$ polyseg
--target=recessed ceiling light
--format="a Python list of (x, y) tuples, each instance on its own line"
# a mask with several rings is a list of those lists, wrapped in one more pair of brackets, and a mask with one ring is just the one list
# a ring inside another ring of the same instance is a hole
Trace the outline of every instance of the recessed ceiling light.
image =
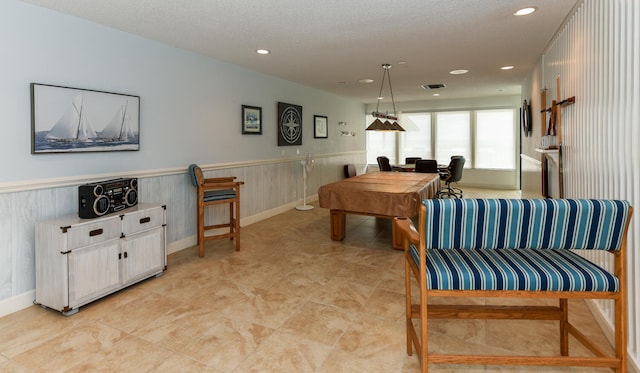
[(537, 8), (533, 7), (525, 7), (527, 8), (520, 9), (513, 14), (516, 16), (523, 16), (531, 14), (535, 12)]
[(449, 72), (450, 74), (454, 75), (458, 75), (465, 74), (469, 72), (469, 70), (463, 69), (456, 69), (458, 70), (453, 70)]
[(440, 96), (440, 93), (434, 93), (433, 96), (436, 97)]
[(259, 49), (255, 51), (257, 52), (256, 53), (263, 55), (266, 55), (270, 53), (270, 50), (264, 49)]
[(365, 78), (366, 79), (361, 79), (358, 81), (359, 83), (368, 84), (375, 82), (374, 81), (373, 79)]
[(514, 68), (514, 66), (510, 65), (506, 65), (508, 66), (503, 66), (499, 68), (502, 70), (510, 70)]

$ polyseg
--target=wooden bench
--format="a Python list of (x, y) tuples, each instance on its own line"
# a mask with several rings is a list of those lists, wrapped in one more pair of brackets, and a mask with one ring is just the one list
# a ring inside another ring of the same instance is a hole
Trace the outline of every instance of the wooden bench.
[[(617, 372), (627, 372), (627, 313), (626, 237), (632, 210), (628, 202), (615, 200), (519, 199), (440, 199), (423, 201), (418, 217), (418, 231), (409, 219), (396, 218), (394, 222), (405, 238), (407, 354), (412, 356), (412, 347), (416, 348), (423, 372), (428, 372), (428, 364), (457, 364), (608, 367)], [(557, 356), (532, 356), (449, 354), (429, 353), (427, 329), (428, 319), (496, 319), (557, 320), (559, 324), (559, 349)], [(615, 307), (615, 352), (613, 356), (579, 330), (568, 318), (568, 299), (612, 299)], [(460, 305), (428, 304), (431, 297), (558, 298), (558, 306), (506, 306), (476, 305)], [(613, 255), (613, 271), (607, 271), (569, 249), (604, 250)], [(569, 357), (569, 334), (590, 350), (593, 356)], [(413, 299), (411, 294), (413, 278), (417, 281), (420, 294)]]

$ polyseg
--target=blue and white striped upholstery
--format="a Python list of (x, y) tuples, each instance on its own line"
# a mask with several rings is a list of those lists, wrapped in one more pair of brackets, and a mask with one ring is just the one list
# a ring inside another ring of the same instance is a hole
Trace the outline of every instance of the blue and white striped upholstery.
[(476, 248), (499, 249), (505, 248), (554, 249), (588, 249), (619, 250), (630, 206), (627, 201), (605, 200), (531, 199), (451, 199), (433, 200), (423, 200), (426, 208), (426, 247), (447, 249), (452, 248)]
[[(550, 199), (521, 200), (491, 199), (439, 199), (423, 201), (426, 209), (425, 236), (427, 263), (427, 288), (446, 290), (530, 290), (553, 291), (617, 291), (619, 287), (618, 279), (603, 269), (570, 251), (561, 249), (587, 249), (620, 250), (630, 206), (627, 201), (601, 200), (572, 200)], [(419, 264), (418, 248), (412, 245), (409, 250), (414, 261)]]
[[(596, 265), (568, 250), (533, 250), (453, 249), (428, 249), (427, 254), (427, 289), (452, 290), (522, 290), (545, 291), (619, 291), (619, 279)], [(412, 258), (417, 261), (418, 251), (412, 247)]]

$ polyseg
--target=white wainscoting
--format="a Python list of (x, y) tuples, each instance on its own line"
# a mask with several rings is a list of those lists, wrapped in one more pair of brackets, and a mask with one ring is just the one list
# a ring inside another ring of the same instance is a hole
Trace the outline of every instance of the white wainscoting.
[[(83, 179), (75, 178), (0, 184), (0, 277), (0, 317), (5, 312), (13, 312), (32, 304), (35, 284), (34, 232), (36, 221), (77, 213), (78, 185), (89, 182), (121, 177), (138, 177), (139, 202), (157, 202), (167, 205), (167, 239), (169, 252), (175, 252), (195, 244), (195, 189), (192, 185), (185, 165), (184, 169), (144, 170), (137, 173), (90, 175)], [(301, 162), (307, 157), (299, 157), (215, 165), (200, 165), (207, 177), (234, 176), (245, 182), (241, 190), (241, 225), (246, 225), (275, 215), (302, 203), (303, 189), (303, 179)], [(333, 154), (314, 155), (314, 167), (307, 179), (307, 191), (308, 201), (317, 200), (317, 191), (320, 186), (343, 178), (343, 165), (347, 163), (362, 164), (366, 163), (366, 153), (358, 151)], [(211, 208), (204, 218), (210, 223), (227, 216), (226, 210), (219, 212)]]
[(541, 198), (542, 194), (542, 163), (540, 159), (533, 158), (524, 154), (521, 154), (521, 185), (522, 187), (521, 192), (522, 198)]

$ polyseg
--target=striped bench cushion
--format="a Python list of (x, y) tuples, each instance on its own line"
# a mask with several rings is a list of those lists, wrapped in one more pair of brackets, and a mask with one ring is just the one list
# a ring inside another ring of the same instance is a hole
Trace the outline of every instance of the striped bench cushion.
[(621, 246), (624, 229), (629, 213), (630, 204), (626, 201), (609, 200), (559, 199), (427, 199), (423, 201), (426, 209), (425, 239), (426, 249), (499, 249), (508, 248), (547, 249), (587, 249), (618, 250)]
[[(619, 291), (619, 279), (603, 269), (569, 250), (489, 249), (426, 249), (427, 262), (426, 269), (427, 290), (512, 290), (535, 291)], [(419, 253), (416, 247), (412, 245), (410, 251), (413, 260), (419, 267)]]

